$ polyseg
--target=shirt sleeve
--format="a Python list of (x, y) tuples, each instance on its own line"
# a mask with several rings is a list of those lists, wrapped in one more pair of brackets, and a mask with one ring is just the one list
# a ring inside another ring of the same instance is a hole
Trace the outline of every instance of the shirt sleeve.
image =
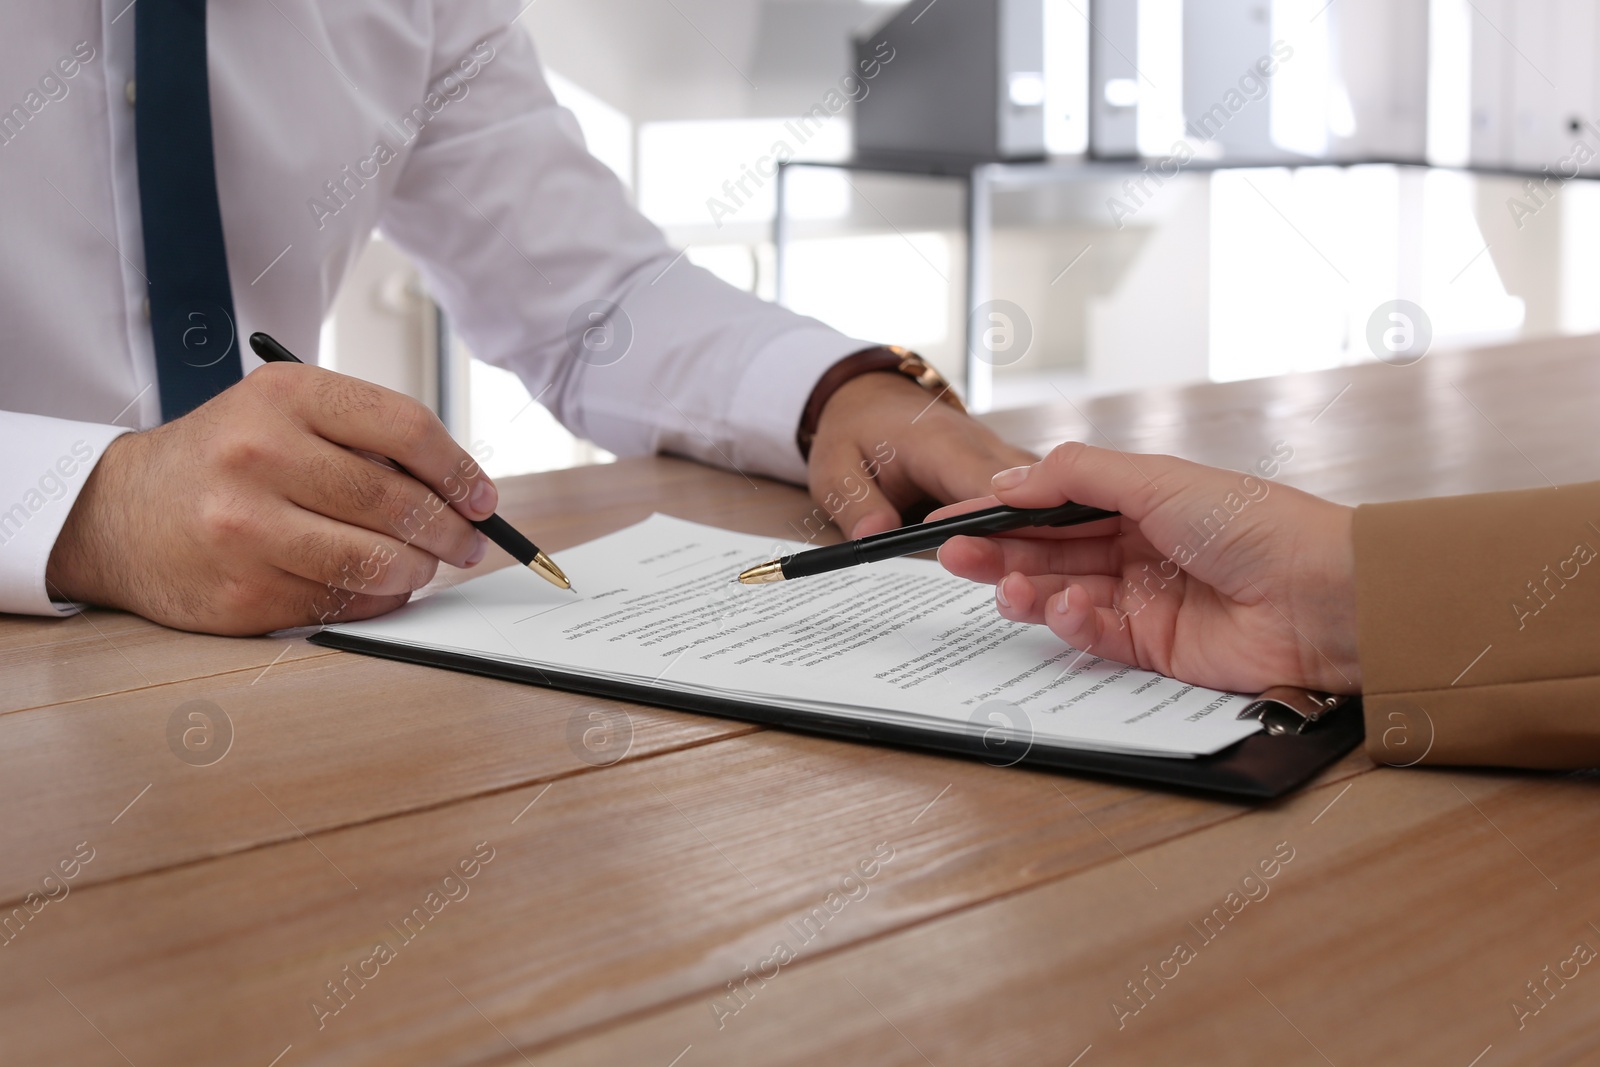
[(1600, 482), (1546, 489), (1441, 498), (1361, 507), (1355, 515), (1359, 653), (1362, 669), (1368, 750), (1375, 760), (1392, 765), (1423, 763), (1568, 768), (1600, 766)]
[(55, 542), (87, 478), (111, 441), (130, 430), (123, 427), (79, 422), (20, 413), (0, 412), (0, 446), (8, 460), (0, 469), (0, 613), (64, 615), (76, 613), (78, 606), (53, 602), (46, 588), (46, 570)]
[(806, 470), (793, 437), (812, 387), (831, 364), (869, 345), (726, 285), (670, 248), (660, 232), (629, 205), (619, 180), (586, 151), (576, 120), (553, 99), (529, 36), (509, 20), (516, 7), (493, 0), (454, 0), (437, 8), (435, 86), (456, 93), (413, 146), (382, 220), (384, 233), (418, 262), (432, 290), (477, 358), (516, 371), (536, 397), (573, 431), (621, 455), (669, 451), (728, 468), (803, 482)]

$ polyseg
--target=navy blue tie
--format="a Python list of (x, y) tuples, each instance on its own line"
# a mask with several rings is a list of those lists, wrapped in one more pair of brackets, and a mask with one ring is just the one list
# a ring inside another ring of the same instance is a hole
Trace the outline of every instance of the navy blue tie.
[(208, 80), (205, 0), (139, 0), (136, 10), (136, 131), (138, 174), (151, 321), (163, 420), (179, 418), (241, 379), (242, 369), (216, 184)]

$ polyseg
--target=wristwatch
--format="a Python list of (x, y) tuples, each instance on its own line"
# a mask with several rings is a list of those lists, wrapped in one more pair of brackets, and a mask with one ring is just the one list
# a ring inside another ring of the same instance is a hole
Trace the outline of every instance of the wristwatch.
[(966, 408), (948, 381), (923, 357), (901, 346), (879, 346), (854, 353), (835, 364), (819, 379), (810, 396), (801, 417), (796, 439), (802, 457), (808, 460), (823, 410), (838, 389), (848, 382), (865, 374), (880, 372), (895, 372), (907, 377), (932, 394), (937, 401), (942, 401), (965, 413)]

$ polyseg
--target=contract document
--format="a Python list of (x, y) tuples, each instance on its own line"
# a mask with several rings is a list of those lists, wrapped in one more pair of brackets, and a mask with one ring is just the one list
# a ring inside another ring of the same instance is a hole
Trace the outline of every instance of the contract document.
[(1213, 754), (1261, 730), (1261, 722), (1236, 716), (1254, 698), (1189, 685), (1069, 647), (1044, 627), (1005, 621), (995, 610), (992, 589), (951, 576), (931, 561), (903, 559), (782, 583), (747, 587), (732, 581), (740, 569), (808, 546), (722, 530), (658, 514), (638, 524), (559, 554), (576, 594), (555, 589), (515, 567), (445, 589), (378, 619), (327, 627), (335, 646), (471, 669), (492, 665), (520, 669), (505, 676), (743, 718), (738, 708), (766, 709), (760, 720), (805, 728), (808, 716), (862, 724), (868, 738), (873, 724), (1002, 740), (1025, 747), (1055, 747), (1182, 759)]

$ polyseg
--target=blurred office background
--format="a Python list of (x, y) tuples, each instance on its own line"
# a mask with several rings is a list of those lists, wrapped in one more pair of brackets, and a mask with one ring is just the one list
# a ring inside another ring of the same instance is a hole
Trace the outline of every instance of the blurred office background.
[[(940, 93), (973, 94), (996, 122), (989, 149), (953, 145), (941, 176), (800, 166), (788, 168), (782, 302), (854, 335), (916, 347), (990, 410), (1154, 384), (1243, 378), (1374, 360), (1373, 318), (1398, 299), (1422, 309), (1397, 328), (1427, 331), (1436, 349), (1600, 329), (1600, 185), (1559, 175), (1600, 174), (1599, 0), (910, 0), (538, 0), (520, 19), (539, 47), (558, 97), (578, 117), (592, 152), (617, 173), (639, 206), (693, 262), (766, 299), (778, 297), (771, 148), (786, 141), (799, 161), (840, 162), (858, 151), (857, 122), (892, 121), (929, 73), (915, 49), (942, 33), (971, 44), (971, 58), (935, 63)], [(433, 309), (409, 264), (377, 240), (346, 287), (325, 332), (325, 360), (441, 404), (459, 438), (492, 447), (491, 474), (506, 474), (603, 460), (605, 453), (565, 433), (509, 374), (462, 357), (439, 383)], [(968, 244), (973, 224), (963, 173), (988, 161), (981, 320), (969, 316)], [(934, 114), (907, 155), (939, 154), (941, 115)], [(896, 57), (865, 80), (860, 56), (886, 40)], [(1000, 20), (992, 40), (962, 29), (970, 18)], [(834, 111), (841, 95), (865, 100)]]

